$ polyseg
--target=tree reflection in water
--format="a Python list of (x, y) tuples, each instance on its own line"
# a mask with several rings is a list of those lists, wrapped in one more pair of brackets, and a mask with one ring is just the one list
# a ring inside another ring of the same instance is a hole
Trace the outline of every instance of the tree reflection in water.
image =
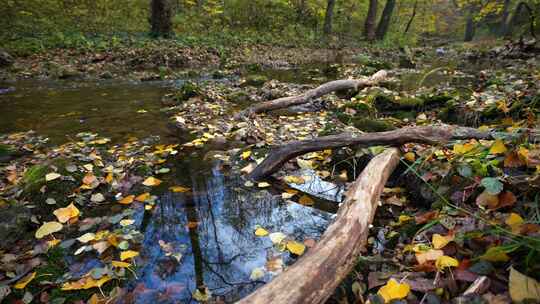
[[(207, 287), (214, 297), (218, 296), (226, 302), (232, 302), (246, 295), (270, 279), (269, 275), (256, 282), (250, 280), (251, 271), (257, 267), (263, 267), (272, 248), (272, 243), (268, 237), (258, 237), (254, 235), (255, 226), (259, 225), (272, 232), (282, 232), (298, 241), (310, 238), (319, 238), (331, 220), (331, 214), (297, 204), (286, 203), (279, 197), (256, 188), (246, 189), (241, 187), (243, 182), (240, 178), (227, 177), (215, 166), (209, 175), (192, 174), (193, 193), (166, 193), (161, 196), (159, 202), (151, 213), (145, 213), (142, 228), (145, 238), (141, 255), (143, 262), (138, 268), (137, 277), (130, 285), (136, 303), (196, 303), (192, 295), (197, 287)], [(281, 255), (286, 264), (295, 261), (286, 252)], [(166, 255), (167, 251), (174, 253), (176, 257)]]

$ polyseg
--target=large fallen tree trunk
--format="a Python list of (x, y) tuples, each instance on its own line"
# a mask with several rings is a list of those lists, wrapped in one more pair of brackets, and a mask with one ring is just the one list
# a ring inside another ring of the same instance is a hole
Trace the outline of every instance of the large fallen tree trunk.
[(373, 220), (379, 199), (381, 193), (387, 180), (399, 161), (399, 151), (395, 148), (389, 148), (371, 160), (360, 175), (347, 191), (345, 200), (339, 211), (335, 220), (328, 228), (317, 245), (308, 252), (283, 273), (270, 282), (239, 302), (241, 304), (265, 304), (269, 303), (280, 304), (323, 303), (328, 299), (338, 285), (351, 271), (364, 248), (368, 236), (369, 226)]
[(425, 143), (430, 144), (445, 143), (451, 140), (474, 138), (477, 139), (486, 139), (491, 138), (491, 132), (482, 132), (473, 128), (445, 125), (435, 125), (431, 126), (409, 127), (391, 131), (359, 134), (346, 133), (337, 135), (326, 136), (308, 140), (290, 142), (277, 148), (272, 150), (262, 163), (257, 166), (251, 173), (249, 177), (254, 180), (260, 180), (276, 172), (284, 163), (293, 158), (310, 152), (319, 151), (326, 149), (343, 147), (348, 146), (371, 146), (380, 145), (399, 146), (406, 143)]
[(255, 114), (289, 107), (306, 103), (312, 100), (333, 92), (352, 89), (355, 90), (359, 90), (365, 87), (374, 86), (378, 84), (387, 77), (387, 71), (381, 70), (374, 74), (370, 77), (365, 79), (355, 79), (337, 80), (325, 83), (300, 95), (284, 97), (256, 104), (250, 107), (241, 113), (239, 114), (242, 116), (249, 116)]

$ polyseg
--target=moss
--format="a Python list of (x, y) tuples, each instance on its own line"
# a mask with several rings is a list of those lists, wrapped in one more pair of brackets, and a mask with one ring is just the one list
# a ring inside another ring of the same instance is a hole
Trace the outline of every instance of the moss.
[(244, 85), (255, 86), (262, 86), (266, 81), (267, 83), (268, 79), (266, 76), (262, 75), (258, 75), (254, 74), (256, 75), (248, 75), (245, 80)]
[(202, 95), (202, 89), (195, 83), (190, 81), (186, 81), (175, 94), (174, 98), (176, 102), (177, 101), (182, 102), (180, 101), (185, 101), (193, 97), (200, 96)]
[(250, 103), (250, 99), (248, 94), (243, 91), (235, 91), (237, 92), (233, 92), (227, 95), (226, 98), (229, 102), (240, 105), (246, 105)]
[(417, 115), (417, 112), (415, 111), (407, 111), (401, 110), (392, 113), (392, 117), (394, 117), (401, 120), (406, 119), (411, 120), (415, 120)]
[(424, 100), (419, 98), (409, 97), (402, 97), (397, 99), (392, 96), (382, 94), (378, 94), (372, 97), (374, 107), (381, 112), (387, 111), (408, 110), (414, 110), (419, 108), (424, 105)]
[(356, 113), (356, 115), (370, 116), (370, 117), (376, 114), (376, 109), (374, 108), (369, 104), (363, 102), (359, 102), (358, 101), (354, 102), (350, 102), (346, 104), (341, 108), (343, 109), (347, 109), (345, 108), (353, 109)]
[(45, 176), (49, 170), (47, 165), (34, 165), (27, 170), (24, 175), (22, 179), (22, 183), (24, 187), (25, 192), (31, 192), (38, 191), (45, 183)]
[(340, 132), (335, 124), (331, 123), (327, 123), (329, 124), (326, 124), (323, 130), (319, 132), (318, 136), (323, 136), (332, 135), (340, 133)]
[(381, 120), (365, 118), (355, 117), (351, 121), (354, 126), (358, 129), (362, 131), (369, 132), (379, 132), (393, 130), (397, 128), (390, 122), (385, 120)]

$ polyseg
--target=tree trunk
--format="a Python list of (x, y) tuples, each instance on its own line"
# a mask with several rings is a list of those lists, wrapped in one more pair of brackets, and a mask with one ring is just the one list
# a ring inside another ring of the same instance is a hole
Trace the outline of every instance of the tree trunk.
[(151, 0), (151, 14), (150, 18), (151, 28), (151, 35), (155, 37), (161, 37), (168, 38), (173, 36), (172, 21), (172, 13), (171, 6), (169, 2), (171, 0)]
[(466, 22), (466, 26), (464, 40), (465, 42), (469, 42), (473, 40), (475, 34), (476, 28), (476, 24), (474, 20), (474, 12), (472, 8), (470, 8), (468, 13)]
[(368, 13), (366, 17), (364, 29), (364, 36), (366, 39), (371, 41), (375, 39), (376, 21), (377, 12), (378, 6), (378, 0), (370, 0), (369, 2), (369, 6)]
[(387, 1), (380, 19), (376, 32), (376, 38), (379, 40), (383, 40), (390, 26), (390, 23), (396, 3), (396, 0), (387, 0)]
[(529, 18), (529, 30), (532, 37), (536, 38), (535, 29), (535, 22), (536, 24), (534, 12), (531, 7), (525, 2), (520, 2), (516, 7), (514, 13), (508, 22), (507, 27), (507, 31), (504, 36), (510, 37), (517, 22), (517, 21), (525, 11), (527, 11)]
[(403, 34), (407, 34), (414, 19), (416, 15), (417, 8), (418, 2), (418, 0), (414, 3), (413, 11), (409, 20), (407, 23), (406, 27)]
[(249, 178), (255, 180), (261, 180), (276, 172), (284, 164), (289, 160), (295, 157), (311, 152), (319, 151), (349, 146), (360, 146), (362, 147), (384, 145), (399, 146), (406, 143), (412, 143), (439, 144), (453, 140), (473, 138), (478, 139), (492, 139), (492, 132), (481, 132), (474, 128), (454, 126), (450, 125), (435, 125), (431, 126), (408, 127), (391, 131), (359, 134), (354, 134), (346, 133), (335, 135), (325, 136), (313, 139), (287, 143), (272, 150), (261, 164), (260, 164), (250, 173)]
[(392, 172), (399, 162), (399, 150), (391, 148), (373, 158), (345, 194), (345, 199), (333, 223), (329, 226), (319, 242), (295, 263), (285, 271), (270, 282), (247, 297), (239, 301), (238, 304), (285, 304), (324, 303), (329, 298), (340, 283), (350, 272), (356, 263), (358, 258), (365, 249), (370, 226), (373, 221), (379, 200), (385, 184)]
[(511, 0), (506, 0), (504, 1), (503, 10), (501, 16), (498, 33), (501, 36), (506, 36), (508, 31), (508, 19), (510, 12), (510, 8)]
[(335, 3), (336, 0), (328, 0), (327, 2), (327, 6), (326, 11), (324, 24), (323, 28), (323, 32), (325, 36), (328, 36), (332, 34), (332, 28), (333, 18)]

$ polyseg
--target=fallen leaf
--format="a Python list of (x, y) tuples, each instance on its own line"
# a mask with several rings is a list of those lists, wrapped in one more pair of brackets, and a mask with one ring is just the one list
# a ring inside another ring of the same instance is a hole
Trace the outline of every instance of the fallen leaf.
[(499, 139), (497, 139), (493, 144), (490, 149), (489, 152), (491, 154), (501, 154), (506, 152), (507, 150), (507, 149), (503, 141)]
[(14, 288), (19, 289), (24, 289), (36, 276), (36, 272), (32, 272), (21, 279), (14, 285)]
[(60, 223), (65, 223), (71, 219), (72, 218), (77, 217), (80, 213), (79, 209), (72, 203), (71, 204), (64, 208), (60, 208), (55, 210), (53, 213), (57, 218)]
[(416, 258), (419, 264), (423, 264), (426, 262), (431, 261), (435, 261), (439, 258), (443, 256), (444, 256), (444, 252), (442, 250), (430, 249), (428, 251), (415, 253)]
[(95, 239), (95, 234), (93, 233), (87, 233), (76, 239), (82, 243), (86, 243)]
[(498, 246), (493, 246), (495, 247), (491, 247), (482, 255), (478, 258), (492, 262), (506, 262), (511, 259), (510, 258), (507, 254), (502, 248)]
[(305, 248), (306, 248), (304, 244), (294, 241), (288, 241), (286, 247), (290, 252), (294, 254), (299, 256), (303, 254), (305, 252)]
[(144, 192), (146, 193), (141, 194), (136, 197), (135, 196), (135, 200), (139, 202), (143, 202), (147, 201), (150, 197), (150, 193), (148, 192)]
[(63, 227), (61, 223), (54, 221), (50, 221), (52, 222), (46, 222), (36, 231), (35, 236), (38, 239), (44, 238), (43, 237), (59, 231), (62, 230)]
[(270, 233), (269, 236), (273, 244), (280, 244), (286, 237), (286, 235), (280, 232), (273, 232), (275, 233)]
[(436, 267), (439, 271), (443, 271), (446, 268), (453, 267), (457, 267), (459, 266), (459, 262), (458, 260), (448, 256), (443, 255), (437, 259), (435, 263)]
[(175, 193), (181, 193), (188, 192), (192, 189), (186, 187), (180, 186), (173, 186), (169, 188), (169, 190)]
[(135, 196), (134, 195), (131, 195), (127, 196), (123, 198), (118, 202), (121, 204), (126, 205), (131, 204), (134, 200)]
[(384, 299), (385, 303), (389, 303), (393, 300), (397, 300), (405, 298), (409, 294), (410, 290), (410, 286), (406, 283), (400, 283), (393, 279), (390, 279), (387, 284), (383, 286), (379, 289), (378, 294)]
[(538, 301), (540, 298), (540, 283), (534, 279), (523, 274), (511, 267), (509, 277), (509, 291), (511, 298), (514, 303), (520, 303), (526, 300)]
[(286, 176), (282, 179), (287, 183), (299, 184), (303, 184), (305, 183), (305, 179), (303, 177), (299, 176)]
[(45, 175), (45, 179), (47, 182), (52, 181), (61, 177), (61, 175), (57, 173), (53, 172), (54, 173), (49, 173)]
[(161, 180), (158, 179), (154, 177), (148, 177), (143, 183), (143, 185), (148, 186), (157, 186), (161, 184)]
[(96, 280), (89, 275), (88, 275), (75, 282), (68, 282), (63, 284), (61, 288), (61, 290), (65, 291), (74, 290), (79, 290), (84, 289), (84, 290), (96, 287), (100, 288), (102, 285), (111, 280), (110, 276), (106, 275), (102, 277), (98, 280)]
[(454, 240), (454, 235), (451, 235), (443, 236), (439, 234), (433, 234), (432, 238), (432, 242), (434, 249), (440, 249), (444, 248), (447, 244)]
[(96, 183), (97, 179), (95, 175), (91, 173), (87, 173), (82, 180), (83, 184), (88, 185), (92, 185), (95, 181)]
[(263, 228), (259, 227), (255, 230), (255, 235), (258, 236), (266, 236), (270, 233), (268, 231)]
[(312, 198), (307, 195), (304, 195), (300, 197), (299, 202), (300, 204), (310, 206), (314, 204), (315, 202)]
[(120, 260), (122, 261), (135, 257), (139, 255), (139, 252), (130, 250), (126, 250), (128, 251), (122, 251), (120, 255)]
[(415, 160), (415, 153), (411, 152), (410, 152), (403, 154), (404, 159), (410, 162), (414, 162)]
[(267, 182), (260, 182), (256, 185), (260, 188), (264, 188), (272, 186)]
[(251, 156), (252, 153), (251, 150), (246, 150), (248, 151), (244, 151), (241, 155), (242, 159), (246, 160), (247, 159)]
[(515, 213), (512, 212), (506, 219), (505, 222), (505, 224), (509, 226), (511, 229), (513, 233), (519, 233), (521, 229), (520, 229), (522, 224), (524, 224), (524, 220), (519, 214)]
[(250, 275), (250, 280), (254, 281), (263, 278), (265, 274), (265, 270), (263, 268), (259, 267), (253, 269)]
[(127, 268), (132, 264), (126, 263), (128, 262), (116, 261), (112, 261), (111, 264), (113, 267), (122, 268)]

